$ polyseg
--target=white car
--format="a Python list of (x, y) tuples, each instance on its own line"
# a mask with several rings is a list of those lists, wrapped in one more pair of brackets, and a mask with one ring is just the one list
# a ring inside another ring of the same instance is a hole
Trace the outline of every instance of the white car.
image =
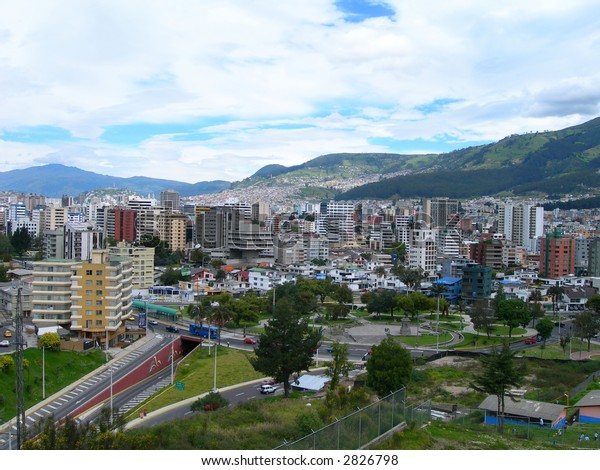
[(1, 341), (0, 342), (0, 347), (9, 347), (10, 345), (10, 344), (9, 340), (3, 340)]
[(264, 394), (275, 393), (275, 392), (277, 389), (277, 387), (270, 385), (263, 384), (260, 388), (260, 393)]
[(152, 325), (158, 325), (158, 321), (154, 320), (149, 320), (149, 324)]

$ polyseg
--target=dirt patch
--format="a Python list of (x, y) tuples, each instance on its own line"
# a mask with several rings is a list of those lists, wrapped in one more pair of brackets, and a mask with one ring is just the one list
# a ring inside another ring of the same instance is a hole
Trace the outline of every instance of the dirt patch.
[(451, 366), (463, 368), (467, 367), (471, 367), (479, 363), (478, 361), (474, 359), (461, 357), (457, 356), (447, 356), (428, 363), (427, 364), (428, 367), (434, 367)]

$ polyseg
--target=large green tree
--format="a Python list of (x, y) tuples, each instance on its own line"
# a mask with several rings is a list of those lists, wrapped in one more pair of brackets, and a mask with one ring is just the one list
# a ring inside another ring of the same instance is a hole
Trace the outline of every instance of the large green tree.
[(598, 318), (589, 311), (585, 311), (577, 314), (573, 320), (574, 330), (574, 334), (583, 341), (583, 340), (587, 340), (588, 350), (589, 352), (591, 348), (591, 339), (595, 337), (600, 331), (600, 319)]
[(471, 387), (480, 392), (496, 396), (497, 403), (498, 432), (503, 433), (505, 409), (505, 400), (511, 388), (519, 387), (523, 380), (525, 374), (524, 367), (519, 367), (514, 360), (514, 353), (510, 349), (507, 343), (500, 348), (493, 348), (489, 355), (481, 357), (480, 361), (482, 368), (482, 372), (476, 373), (471, 383)]
[(30, 248), (32, 243), (32, 239), (25, 227), (20, 227), (15, 230), (12, 235), (10, 239), (11, 244), (14, 248), (18, 255), (21, 256)]
[(254, 351), (256, 355), (249, 360), (255, 370), (273, 378), (278, 382), (283, 383), (285, 398), (289, 397), (291, 385), (290, 380), (294, 374), (299, 374), (303, 371), (308, 371), (313, 361), (313, 352), (318, 348), (321, 337), (319, 331), (309, 327), (308, 319), (293, 298), (284, 297), (277, 301), (273, 319), (265, 325), (264, 332), (260, 335), (258, 344)]
[(592, 310), (594, 314), (600, 314), (600, 295), (591, 295), (586, 304), (586, 307), (591, 310)]
[(507, 300), (502, 300), (498, 303), (497, 312), (497, 318), (505, 323), (509, 330), (509, 339), (512, 335), (512, 330), (519, 326), (525, 327), (531, 319), (531, 315), (526, 303), (519, 299), (511, 299)]
[(326, 363), (327, 370), (326, 368), (325, 374), (330, 377), (329, 390), (334, 392), (338, 385), (341, 377), (345, 377), (347, 378), (354, 365), (348, 359), (349, 349), (348, 344), (337, 341), (332, 344), (332, 360)]
[(387, 337), (378, 345), (372, 347), (371, 354), (368, 359), (366, 367), (368, 373), (366, 385), (375, 390), (380, 397), (384, 397), (406, 386), (409, 382), (412, 371), (412, 361), (410, 352), (395, 341), (393, 337)]

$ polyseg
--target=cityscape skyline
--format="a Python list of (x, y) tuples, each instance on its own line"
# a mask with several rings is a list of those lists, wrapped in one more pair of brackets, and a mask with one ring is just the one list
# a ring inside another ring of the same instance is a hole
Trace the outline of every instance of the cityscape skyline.
[(237, 1), (210, 4), (194, 2), (105, 2), (93, 4), (62, 0), (50, 3), (32, 0), (7, 5), (0, 20), (0, 66), (4, 107), (0, 111), (0, 172), (55, 162), (113, 176), (147, 176), (191, 183), (215, 180), (238, 181), (269, 164), (297, 165), (324, 154), (343, 152), (439, 153), (495, 141), (511, 134), (560, 129), (584, 122), (600, 114), (597, 19), (600, 7), (592, 2), (505, 2), (495, 6), (472, 1), (452, 3), (354, 0), (312, 1), (301, 8), (267, 1), (250, 5)]

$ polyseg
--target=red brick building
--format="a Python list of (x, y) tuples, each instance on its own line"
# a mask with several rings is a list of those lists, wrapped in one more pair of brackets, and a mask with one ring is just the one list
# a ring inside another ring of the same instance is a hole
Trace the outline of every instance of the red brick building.
[(539, 269), (540, 277), (543, 277), (556, 279), (571, 274), (575, 274), (576, 243), (575, 239), (561, 237), (555, 232), (540, 239), (540, 252)]

